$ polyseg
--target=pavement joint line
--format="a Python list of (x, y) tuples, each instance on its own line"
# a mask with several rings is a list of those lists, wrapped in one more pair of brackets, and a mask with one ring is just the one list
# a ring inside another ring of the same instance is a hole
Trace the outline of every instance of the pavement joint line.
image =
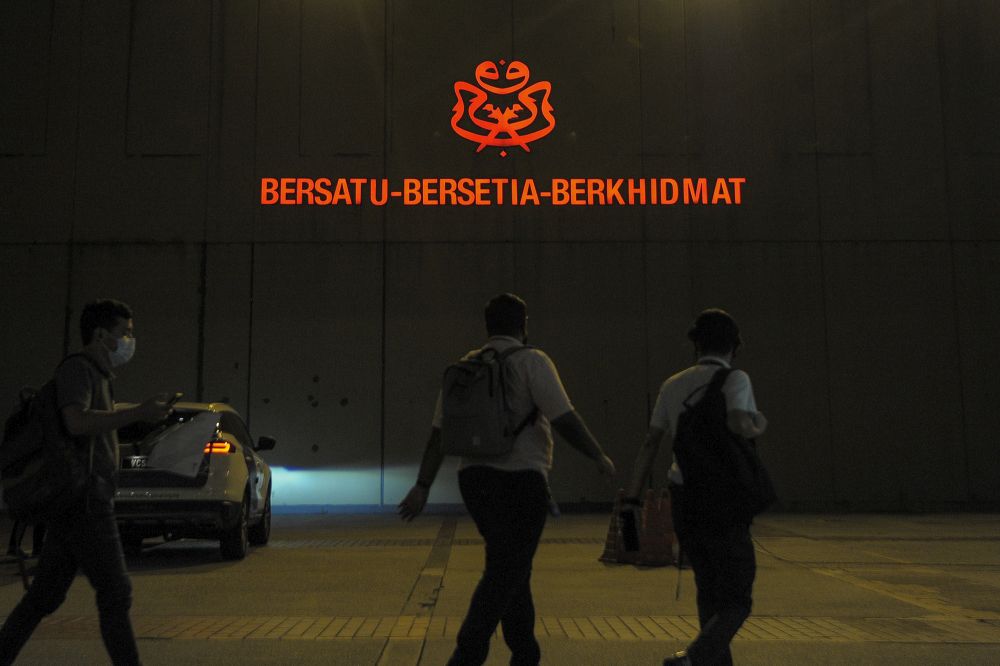
[[(139, 616), (133, 620), (138, 639), (207, 640), (321, 640), (332, 639), (377, 640), (388, 639), (411, 642), (455, 637), (462, 620), (459, 616), (405, 616), (277, 616), (273, 617), (257, 616)], [(882, 617), (819, 617), (751, 616), (737, 635), (735, 640), (777, 642), (840, 641), (896, 643), (961, 643), (1000, 644), (1000, 622), (987, 618), (976, 619), (938, 616)], [(689, 641), (696, 633), (694, 616), (546, 616), (536, 619), (536, 630), (541, 637), (578, 641)], [(99, 638), (97, 615), (63, 616), (42, 620), (37, 633), (41, 640)]]

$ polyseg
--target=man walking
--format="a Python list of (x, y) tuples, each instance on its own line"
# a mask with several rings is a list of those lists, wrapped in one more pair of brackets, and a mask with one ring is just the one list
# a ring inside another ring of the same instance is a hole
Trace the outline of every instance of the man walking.
[(82, 570), (95, 590), (103, 642), (114, 665), (133, 665), (141, 663), (129, 615), (131, 600), (131, 584), (125, 568), (121, 544), (113, 511), (114, 476), (118, 466), (117, 429), (137, 421), (155, 422), (167, 416), (171, 409), (163, 394), (130, 409), (115, 410), (112, 394), (113, 368), (129, 361), (135, 349), (131, 308), (115, 300), (99, 300), (86, 305), (80, 317), (83, 352), (67, 358), (56, 371), (56, 400), (67, 432), (78, 440), (78, 455), (90, 473), (89, 487), (80, 504), (49, 523), (35, 579), (22, 599), (10, 614), (0, 630), (0, 665), (11, 664), (44, 616), (52, 613), (62, 604), (78, 570)]
[[(690, 560), (695, 576), (700, 633), (687, 649), (664, 660), (663, 664), (711, 665), (728, 666), (733, 663), (729, 643), (751, 611), (752, 589), (756, 568), (754, 551), (749, 530), (749, 517), (729, 506), (723, 489), (709, 489), (705, 492), (685, 492), (684, 477), (693, 470), (685, 470), (675, 456), (667, 478), (671, 493), (674, 527), (682, 551)], [(695, 405), (703, 398), (715, 375), (722, 368), (729, 369), (741, 341), (738, 326), (728, 312), (709, 308), (700, 314), (687, 335), (695, 346), (696, 364), (666, 380), (661, 387), (652, 415), (646, 440), (637, 457), (627, 492), (626, 502), (635, 506), (639, 504), (638, 498), (665, 434), (669, 434), (670, 445), (673, 450), (679, 421), (687, 405)], [(726, 427), (732, 432), (747, 438), (757, 437), (766, 430), (767, 420), (758, 411), (748, 375), (740, 370), (731, 370), (721, 388), (726, 406)]]
[[(541, 651), (534, 635), (535, 614), (530, 585), (531, 567), (548, 512), (548, 473), (552, 465), (553, 428), (573, 447), (596, 462), (598, 471), (610, 478), (616, 470), (570, 402), (552, 360), (539, 349), (525, 348), (514, 354), (510, 351), (527, 345), (525, 301), (512, 294), (501, 294), (489, 301), (484, 312), (489, 339), (483, 349), (470, 352), (466, 359), (489, 349), (503, 356), (503, 373), (511, 423), (523, 425), (509, 453), (491, 457), (463, 457), (458, 474), (461, 496), (486, 545), (486, 565), (457, 638), (457, 644), (448, 665), (453, 666), (481, 665), (487, 658), (490, 638), (500, 622), (514, 665), (534, 665), (540, 663)], [(444, 455), (441, 448), (442, 398), (439, 393), (430, 435), (415, 484), (398, 507), (404, 520), (411, 520), (422, 511)]]

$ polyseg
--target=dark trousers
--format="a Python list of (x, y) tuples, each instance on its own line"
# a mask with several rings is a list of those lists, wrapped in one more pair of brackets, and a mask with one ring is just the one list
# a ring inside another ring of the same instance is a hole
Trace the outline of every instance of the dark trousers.
[(0, 630), (0, 666), (12, 663), (43, 617), (54, 612), (62, 604), (78, 570), (82, 570), (95, 590), (103, 642), (114, 665), (134, 665), (140, 663), (137, 647), (129, 615), (131, 604), (131, 584), (126, 572), (118, 530), (110, 502), (90, 502), (90, 512), (81, 509), (49, 523), (36, 575), (28, 591), (10, 614)]
[(486, 554), (485, 570), (473, 594), (468, 611), (458, 634), (456, 647), (448, 666), (478, 666), (484, 663), (488, 655), (490, 639), (498, 624), (502, 625), (504, 640), (512, 652), (511, 665), (535, 666), (540, 662), (541, 650), (534, 635), (535, 613), (530, 586), (532, 561), (542, 533), (548, 509), (548, 493), (546, 480), (541, 473), (530, 471), (507, 472), (484, 466), (463, 468), (459, 473), (459, 486), (465, 504), (485, 542)]
[(674, 527), (682, 550), (691, 563), (696, 583), (700, 633), (686, 650), (694, 666), (732, 666), (730, 642), (751, 612), (752, 604), (752, 588), (756, 571), (755, 555), (748, 522), (729, 518), (710, 518), (699, 516), (698, 507), (690, 505), (690, 499), (684, 496), (683, 486), (671, 486), (671, 493)]

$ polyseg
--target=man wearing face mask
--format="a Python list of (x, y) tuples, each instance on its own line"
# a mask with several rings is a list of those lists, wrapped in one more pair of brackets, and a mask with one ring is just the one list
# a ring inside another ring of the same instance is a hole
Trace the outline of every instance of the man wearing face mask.
[(90, 471), (89, 489), (78, 505), (59, 518), (50, 522), (34, 581), (18, 605), (11, 612), (0, 631), (0, 665), (11, 664), (42, 618), (53, 612), (62, 604), (78, 570), (82, 570), (95, 590), (103, 642), (114, 664), (139, 664), (140, 660), (129, 616), (131, 601), (131, 584), (125, 569), (122, 548), (113, 511), (114, 479), (119, 459), (116, 429), (137, 421), (156, 422), (166, 417), (171, 410), (166, 393), (156, 396), (133, 408), (115, 410), (112, 390), (113, 370), (130, 361), (135, 349), (131, 308), (116, 300), (100, 300), (85, 305), (80, 322), (83, 350), (63, 360), (55, 373), (56, 397), (66, 432), (77, 439), (80, 459)]

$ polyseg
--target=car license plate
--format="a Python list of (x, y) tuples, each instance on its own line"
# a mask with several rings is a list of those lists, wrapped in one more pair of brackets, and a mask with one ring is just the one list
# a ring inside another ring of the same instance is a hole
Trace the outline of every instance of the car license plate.
[(128, 456), (123, 458), (123, 468), (128, 469), (135, 469), (146, 468), (147, 466), (148, 456)]

